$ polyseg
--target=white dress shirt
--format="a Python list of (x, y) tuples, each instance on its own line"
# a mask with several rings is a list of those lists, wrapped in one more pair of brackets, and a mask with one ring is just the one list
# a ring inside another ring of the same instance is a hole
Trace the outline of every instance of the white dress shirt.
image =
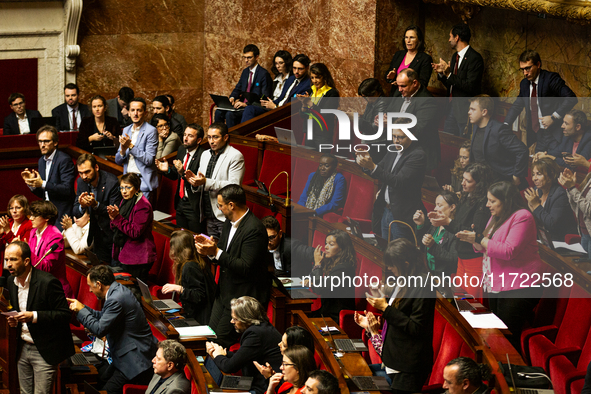
[[(139, 168), (138, 168), (134, 157), (130, 152), (129, 154), (127, 172), (128, 173), (133, 173), (140, 174)], [(141, 126), (136, 129), (134, 124), (133, 126), (132, 124), (131, 133), (131, 143), (135, 146), (136, 143), (139, 135), (142, 124)]]
[[(18, 297), (19, 311), (23, 312), (27, 311), (27, 305), (29, 289), (31, 275), (32, 269), (27, 276), (25, 280), (23, 285), (21, 285), (18, 279), (14, 279), (18, 289)], [(29, 343), (34, 344), (34, 342), (29, 330), (27, 323), (22, 323), (21, 332), (21, 337), (24, 341)], [(32, 323), (37, 323), (37, 312), (34, 310)]]
[[(249, 211), (249, 209), (247, 209), (247, 210), (240, 218), (235, 221), (231, 222), (230, 232), (228, 236), (228, 241), (226, 246), (226, 250), (229, 249), (232, 240), (234, 235), (236, 232), (240, 222), (245, 216)], [(218, 261), (223, 251), (219, 248), (218, 251), (214, 258)]]
[(28, 134), (30, 133), (30, 129), (28, 119), (25, 111), (24, 118), (20, 118), (17, 114), (17, 119), (20, 132), (21, 136), (23, 134)]

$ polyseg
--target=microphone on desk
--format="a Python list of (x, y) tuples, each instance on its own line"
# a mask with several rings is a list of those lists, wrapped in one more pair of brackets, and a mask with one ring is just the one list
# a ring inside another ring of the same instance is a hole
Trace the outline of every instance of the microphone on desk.
[(276, 206), (274, 205), (271, 190), (272, 185), (277, 178), (282, 174), (285, 174), (287, 178), (286, 181), (286, 195), (285, 202), (284, 204), (286, 208), (290, 205), (289, 194), (289, 176), (288, 172), (284, 171), (280, 171), (271, 182), (269, 185), (268, 189), (269, 193), (269, 207), (273, 213), (276, 213), (278, 210)]
[(54, 243), (50, 248), (41, 258), (34, 266), (35, 267), (42, 261), (43, 261), (45, 257), (46, 257), (51, 253), (55, 251), (59, 247), (58, 243)]

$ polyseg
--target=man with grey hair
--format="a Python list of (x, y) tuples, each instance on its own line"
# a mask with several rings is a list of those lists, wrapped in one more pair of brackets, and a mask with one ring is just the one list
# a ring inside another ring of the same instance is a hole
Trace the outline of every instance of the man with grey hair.
[(235, 352), (231, 352), (216, 343), (206, 342), (206, 351), (210, 356), (205, 365), (213, 377), (219, 377), (218, 385), (222, 377), (220, 370), (226, 373), (234, 373), (241, 370), (243, 376), (253, 377), (251, 389), (258, 394), (264, 393), (267, 387), (266, 380), (254, 365), (254, 361), (262, 365), (270, 364), (274, 371), (278, 371), (282, 361), (282, 356), (277, 343), (281, 342), (283, 336), (270, 324), (263, 305), (253, 297), (245, 296), (231, 300), (231, 322), (238, 333), (242, 333), (240, 341), (240, 348)]
[(186, 349), (183, 345), (174, 340), (164, 340), (158, 344), (158, 350), (155, 357), (152, 360), (154, 375), (146, 391), (146, 394), (189, 394), (191, 391), (191, 384), (184, 373), (184, 369), (187, 359)]
[(443, 374), (444, 380), (443, 387), (450, 394), (485, 394), (490, 392), (489, 388), (483, 383), (483, 380), (488, 380), (489, 368), (486, 364), (478, 364), (473, 360), (467, 357), (460, 357), (450, 361), (444, 369)]

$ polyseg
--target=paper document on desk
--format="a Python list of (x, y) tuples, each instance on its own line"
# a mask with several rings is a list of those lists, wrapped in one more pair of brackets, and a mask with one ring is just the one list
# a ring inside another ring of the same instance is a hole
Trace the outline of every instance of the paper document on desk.
[(179, 339), (184, 339), (188, 338), (197, 337), (218, 338), (216, 334), (209, 326), (205, 325), (200, 326), (184, 327), (179, 327), (175, 328), (179, 334)]
[(171, 217), (171, 215), (162, 211), (154, 210), (153, 213), (153, 220), (156, 221), (160, 221)]
[(568, 244), (564, 242), (554, 241), (553, 244), (555, 249), (562, 248), (563, 248), (576, 252), (587, 254), (587, 253), (584, 249), (580, 243), (572, 244)]
[(471, 327), (476, 328), (487, 328), (506, 329), (508, 328), (503, 321), (499, 318), (493, 313), (478, 314), (474, 314), (469, 311), (464, 311), (460, 313), (465, 319)]
[(302, 287), (302, 281), (301, 277), (280, 277), (277, 279), (279, 279), (285, 288), (300, 287)]

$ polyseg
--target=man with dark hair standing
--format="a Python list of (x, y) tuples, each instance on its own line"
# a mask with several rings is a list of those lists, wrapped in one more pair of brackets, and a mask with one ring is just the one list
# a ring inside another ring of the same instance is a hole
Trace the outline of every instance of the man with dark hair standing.
[(175, 340), (165, 340), (158, 343), (158, 351), (152, 361), (154, 373), (154, 375), (146, 391), (147, 394), (191, 394), (191, 383), (185, 376), (184, 370), (187, 360), (187, 355), (185, 347)]
[(151, 331), (141, 306), (132, 292), (126, 287), (115, 281), (113, 273), (107, 265), (99, 265), (91, 268), (86, 279), (90, 290), (99, 300), (105, 300), (101, 311), (94, 310), (74, 299), (66, 299), (70, 303), (69, 308), (74, 311), (79, 322), (92, 333), (101, 338), (106, 335), (112, 356), (112, 362), (99, 377), (99, 390), (105, 390), (109, 394), (121, 394), (126, 383), (148, 385), (153, 375), (153, 370), (151, 361), (157, 352), (157, 341)]
[(90, 227), (88, 235), (88, 246), (94, 241), (94, 251), (103, 263), (110, 264), (112, 260), (113, 232), (110, 227), (110, 219), (106, 208), (111, 205), (118, 206), (122, 198), (119, 188), (119, 183), (117, 177), (110, 173), (100, 170), (95, 157), (91, 154), (86, 153), (79, 156), (77, 160), (77, 168), (79, 176), (77, 183), (77, 197), (74, 203), (73, 215), (79, 217), (88, 211), (90, 218)]
[(302, 390), (302, 394), (336, 394), (340, 393), (340, 390), (338, 380), (336, 377), (327, 371), (321, 370), (317, 370), (310, 373), (309, 377), (306, 382), (304, 387)]
[[(171, 131), (178, 135), (181, 139), (183, 136), (183, 130), (181, 123), (176, 120), (177, 119), (172, 119), (170, 115), (171, 111), (171, 105), (169, 100), (166, 95), (161, 95), (156, 97), (155, 97), (152, 103), (152, 111), (154, 115), (160, 114), (164, 116), (169, 120), (170, 124)], [(155, 127), (157, 126), (158, 122), (156, 119), (152, 118), (150, 124)]]
[(31, 124), (30, 120), (34, 118), (38, 118), (42, 117), (39, 111), (26, 109), (26, 105), (25, 96), (20, 93), (13, 93), (8, 97), (8, 102), (13, 112), (4, 119), (3, 131), (3, 135), (10, 135), (29, 134), (31, 130)]
[(158, 144), (158, 134), (156, 128), (145, 122), (146, 114), (146, 101), (142, 98), (134, 98), (130, 104), (130, 116), (133, 123), (123, 130), (123, 134), (119, 137), (120, 147), (115, 156), (115, 162), (119, 165), (123, 165), (124, 169), (124, 174), (131, 173), (135, 173), (139, 175), (141, 179), (141, 191), (148, 200), (156, 197), (151, 194), (158, 188), (159, 182), (155, 160)]
[(284, 85), (281, 95), (275, 100), (261, 100), (261, 106), (247, 106), (243, 112), (241, 123), (244, 122), (264, 113), (269, 110), (277, 108), (289, 102), (299, 94), (303, 94), (310, 89), (310, 85), (311, 81), (309, 75), (309, 67), (311, 62), (308, 56), (303, 54), (299, 54), (294, 57), (292, 64), (292, 69), (293, 73), (287, 80)]
[(490, 368), (484, 364), (478, 364), (473, 360), (467, 357), (460, 357), (450, 361), (444, 368), (443, 374), (444, 380), (443, 387), (450, 394), (484, 394), (490, 392), (489, 388), (483, 383), (483, 380), (488, 380)]
[(33, 193), (40, 198), (50, 201), (55, 205), (58, 210), (58, 217), (55, 225), (62, 231), (61, 218), (65, 215), (72, 216), (72, 208), (75, 196), (74, 188), (75, 174), (75, 167), (69, 155), (57, 149), (59, 138), (56, 128), (52, 126), (47, 125), (40, 128), (37, 133), (37, 139), (42, 155), (38, 162), (38, 171), (34, 169), (30, 171), (27, 168), (20, 174)]
[(438, 64), (434, 63), (433, 68), (438, 74), (438, 79), (445, 85), (450, 102), (449, 110), (444, 126), (444, 132), (460, 136), (464, 135), (468, 126), (468, 111), (469, 103), (467, 98), (480, 95), (484, 64), (482, 56), (470, 46), (471, 31), (467, 24), (462, 23), (454, 26), (450, 32), (449, 43), (452, 49), (456, 51), (448, 65), (442, 58)]
[(262, 223), (267, 231), (268, 241), (268, 250), (273, 255), (275, 274), (278, 277), (291, 276), (291, 239), (285, 235), (281, 229), (279, 221), (274, 216), (267, 216), (262, 219)]
[(119, 91), (118, 96), (115, 98), (107, 100), (107, 107), (108, 109), (107, 114), (112, 117), (118, 119), (119, 124), (122, 129), (128, 126), (132, 123), (131, 119), (129, 115), (129, 105), (135, 96), (134, 92), (131, 88), (127, 87), (122, 87)]
[(8, 287), (10, 302), (17, 314), (7, 318), (9, 326), (19, 330), (18, 339), (18, 361), (17, 366), (21, 393), (51, 393), (58, 367), (61, 362), (75, 353), (75, 349), (69, 327), (70, 314), (61, 282), (52, 275), (31, 266), (31, 250), (26, 242), (16, 241), (7, 246), (4, 255), (4, 262), (11, 276), (8, 280)]
[(255, 298), (265, 306), (268, 300), (270, 289), (270, 278), (267, 270), (270, 263), (270, 257), (266, 247), (268, 240), (266, 229), (263, 225), (246, 206), (246, 196), (242, 187), (236, 184), (230, 184), (220, 189), (217, 193), (217, 204), (226, 219), (218, 244), (202, 235), (195, 236), (196, 245), (198, 252), (203, 255), (208, 255), (212, 263), (221, 266), (220, 275), (211, 317), (209, 324), (217, 335), (217, 342), (224, 347), (228, 347), (234, 343), (237, 338), (235, 331), (230, 322), (231, 318), (230, 300), (247, 295)]
[[(247, 107), (248, 101), (242, 94), (246, 92), (255, 94), (260, 97), (265, 96), (269, 97), (271, 94), (272, 80), (268, 71), (258, 64), (258, 60), (260, 52), (256, 45), (250, 44), (243, 48), (242, 58), (246, 67), (243, 71), (239, 80), (229, 97), (230, 102), (236, 110), (239, 110)], [(239, 123), (242, 117), (242, 111), (229, 111), (217, 109), (215, 115), (215, 122), (225, 122), (229, 129)]]
[(228, 142), (229, 138), (228, 127), (223, 123), (212, 123), (207, 131), (207, 136), (211, 149), (205, 151), (201, 156), (198, 173), (191, 176), (186, 180), (191, 184), (193, 193), (200, 193), (199, 216), (200, 223), (206, 221), (207, 234), (219, 239), (226, 218), (217, 204), (217, 192), (228, 184), (242, 184), (245, 169), (244, 164), (244, 158), (241, 152), (231, 146)]
[(527, 126), (527, 145), (530, 146), (537, 141), (535, 152), (547, 152), (553, 139), (560, 143), (562, 137), (561, 128), (562, 119), (577, 103), (577, 99), (574, 93), (566, 84), (559, 74), (541, 69), (542, 64), (540, 56), (536, 51), (526, 50), (520, 56), (519, 61), (520, 69), (523, 73), (524, 77), (520, 84), (520, 91), (518, 97), (509, 110), (504, 122), (511, 125), (525, 107)]
[[(358, 95), (364, 98), (367, 103), (364, 113), (359, 118), (358, 126), (361, 133), (367, 135), (373, 135), (377, 133), (378, 129), (378, 125), (376, 119), (379, 113), (387, 113), (387, 108), (389, 104), (389, 100), (385, 96), (382, 87), (378, 79), (373, 78), (369, 78), (362, 81), (358, 88)], [(380, 150), (374, 149), (370, 149), (370, 156), (374, 162), (379, 162), (383, 158), (387, 151), (385, 148)], [(362, 140), (362, 143), (387, 144), (387, 138), (385, 132), (379, 139), (374, 141)]]
[(166, 96), (169, 100), (170, 104), (170, 110), (169, 115), (171, 119), (174, 119), (181, 124), (183, 131), (187, 128), (188, 124), (184, 116), (175, 111), (175, 97), (170, 94), (166, 94)]
[(202, 155), (205, 150), (201, 145), (204, 134), (203, 128), (199, 124), (191, 123), (185, 130), (183, 138), (183, 145), (180, 146), (177, 152), (177, 158), (171, 167), (166, 160), (162, 159), (157, 160), (156, 164), (159, 170), (168, 178), (174, 180), (179, 180), (175, 197), (176, 222), (178, 227), (188, 229), (198, 234), (206, 232), (206, 223), (199, 221), (201, 194), (193, 191), (190, 184), (187, 180), (187, 174), (193, 174), (198, 173), (199, 165)]
[(52, 117), (57, 117), (56, 126), (57, 130), (61, 132), (66, 131), (78, 131), (80, 125), (83, 118), (93, 115), (87, 105), (79, 103), (79, 87), (73, 83), (69, 83), (64, 87), (65, 103), (64, 103), (52, 109)]

